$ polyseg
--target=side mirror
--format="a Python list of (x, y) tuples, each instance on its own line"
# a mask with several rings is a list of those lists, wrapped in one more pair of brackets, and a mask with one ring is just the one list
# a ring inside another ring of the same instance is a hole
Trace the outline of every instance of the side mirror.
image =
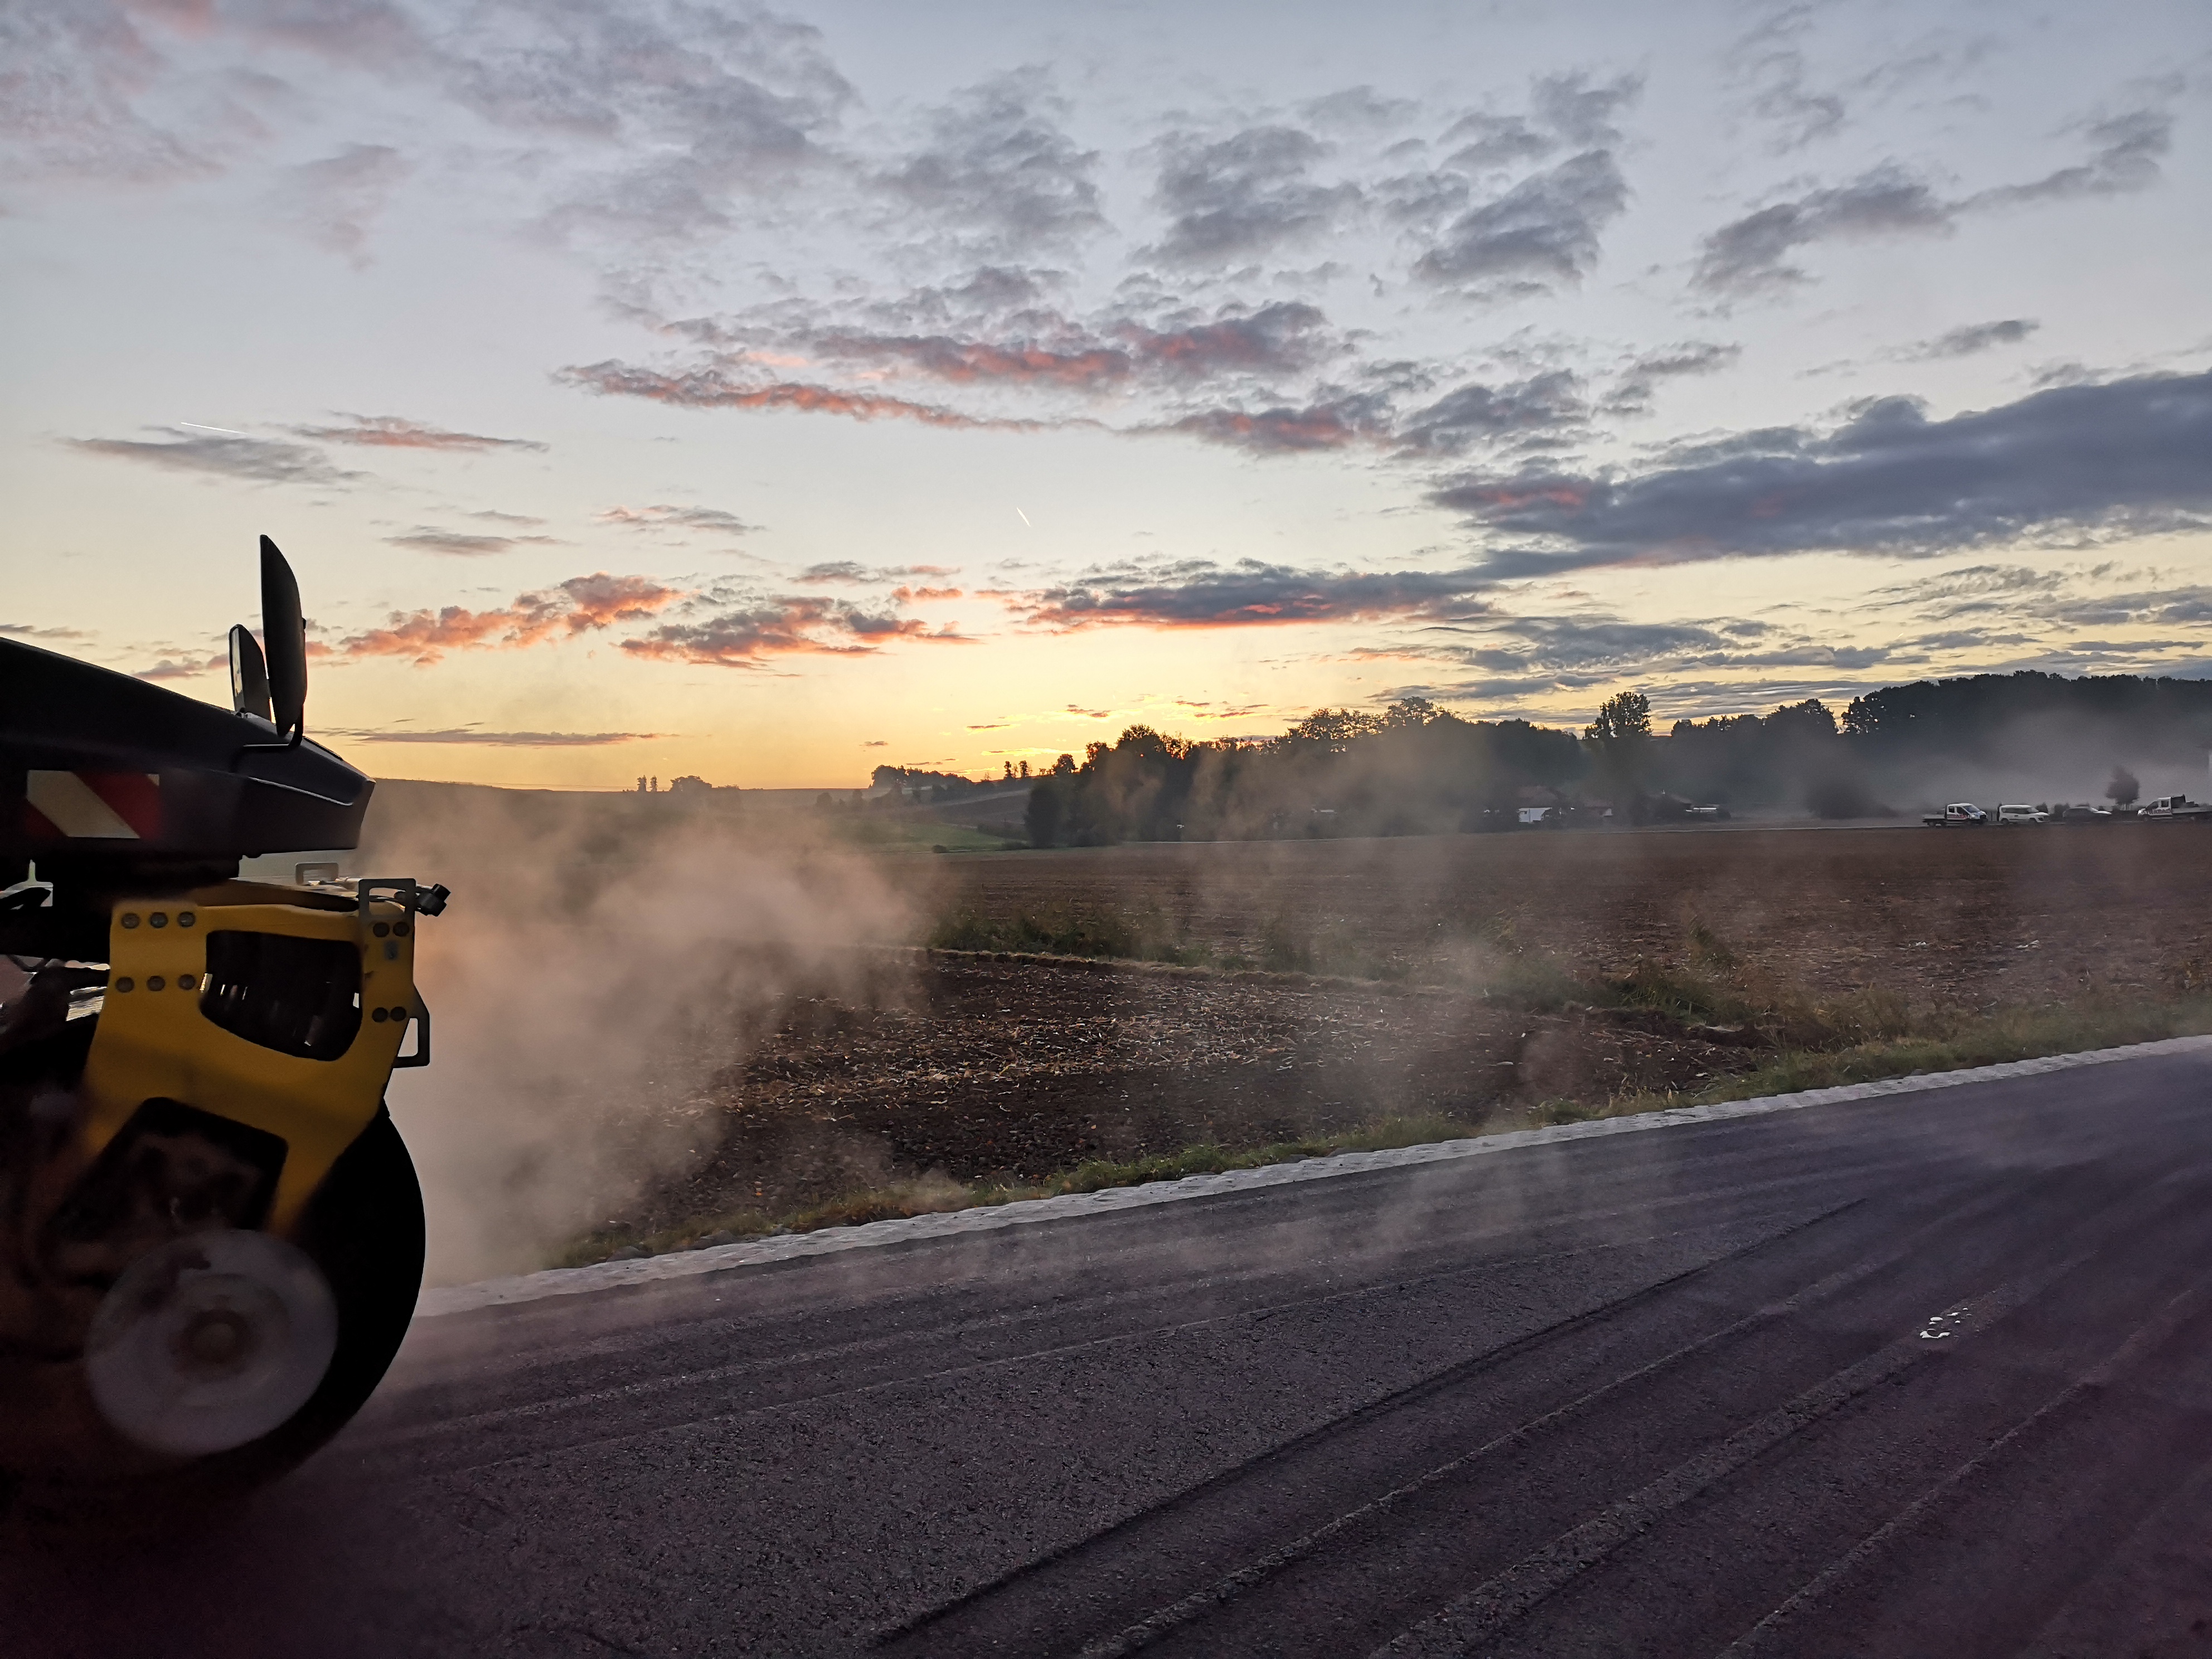
[(242, 624), (236, 624), (229, 631), (229, 668), (234, 713), (270, 719), (271, 704), (268, 672), (263, 653), (252, 632)]
[(307, 678), (306, 639), (298, 584), (290, 567), (275, 544), (264, 535), (260, 539), (263, 624), (268, 690), (274, 725), (296, 740), (303, 730)]

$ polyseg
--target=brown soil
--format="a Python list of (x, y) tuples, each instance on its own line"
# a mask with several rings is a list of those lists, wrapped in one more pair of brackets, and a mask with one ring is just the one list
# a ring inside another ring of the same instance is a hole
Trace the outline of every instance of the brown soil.
[(1743, 1047), (1692, 1040), (1593, 1012), (1534, 1016), (1468, 994), (1277, 975), (1227, 975), (1133, 965), (933, 954), (921, 963), (906, 1006), (859, 1008), (817, 998), (805, 1000), (722, 1090), (726, 1131), (720, 1151), (631, 1218), (657, 1225), (750, 1206), (780, 1209), (870, 1181), (935, 1170), (963, 1182), (1033, 1179), (1094, 1158), (1133, 1158), (1207, 1141), (1243, 1147), (1352, 1128), (1388, 1116), (1437, 1115), (1476, 1124), (1549, 1100), (1598, 1100), (1637, 1089), (1690, 1088), (1757, 1058)]

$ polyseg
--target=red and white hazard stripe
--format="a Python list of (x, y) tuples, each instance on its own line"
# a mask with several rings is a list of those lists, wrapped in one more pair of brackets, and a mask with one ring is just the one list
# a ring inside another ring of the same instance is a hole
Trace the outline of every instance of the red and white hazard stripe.
[(152, 839), (159, 834), (161, 816), (159, 775), (133, 772), (84, 772), (70, 770), (31, 770), (26, 774), (26, 828), (33, 836), (42, 839), (98, 840)]

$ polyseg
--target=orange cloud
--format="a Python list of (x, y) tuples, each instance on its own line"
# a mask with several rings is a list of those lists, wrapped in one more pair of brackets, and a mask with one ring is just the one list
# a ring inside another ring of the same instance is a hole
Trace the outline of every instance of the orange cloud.
[(387, 656), (410, 657), (418, 665), (437, 662), (447, 650), (472, 648), (517, 649), (606, 628), (615, 623), (646, 620), (685, 594), (643, 576), (596, 574), (567, 580), (552, 589), (522, 594), (506, 606), (477, 612), (459, 606), (392, 613), (386, 626), (354, 634), (330, 647), (326, 654), (341, 659)]

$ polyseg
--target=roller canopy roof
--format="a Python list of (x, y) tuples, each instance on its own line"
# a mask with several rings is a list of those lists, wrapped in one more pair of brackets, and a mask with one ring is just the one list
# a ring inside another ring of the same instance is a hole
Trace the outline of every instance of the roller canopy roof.
[(269, 720), (228, 712), (126, 675), (0, 638), (0, 853), (16, 857), (83, 860), (212, 859), (355, 847), (373, 787), (371, 781), (327, 749), (304, 740), (289, 747)]

